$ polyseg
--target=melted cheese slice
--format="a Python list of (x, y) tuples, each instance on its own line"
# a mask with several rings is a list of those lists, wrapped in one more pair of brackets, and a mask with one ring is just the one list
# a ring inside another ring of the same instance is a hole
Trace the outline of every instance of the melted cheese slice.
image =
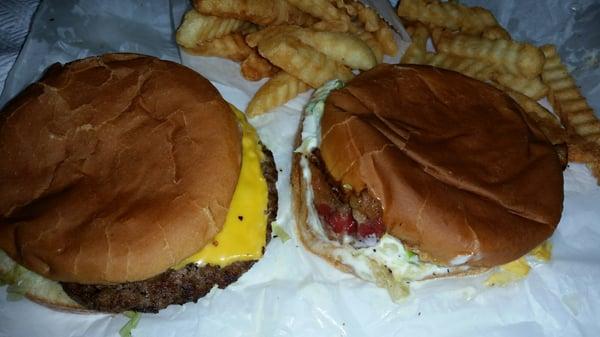
[(491, 275), (484, 283), (488, 286), (505, 286), (511, 283), (521, 279), (525, 277), (529, 272), (531, 268), (525, 257), (521, 257), (521, 258), (501, 266), (499, 271)]
[(174, 269), (179, 269), (190, 263), (216, 265), (223, 267), (235, 262), (259, 259), (262, 255), (266, 240), (266, 235), (268, 192), (266, 180), (262, 174), (261, 163), (264, 155), (255, 129), (249, 124), (242, 113), (232, 105), (231, 107), (238, 120), (242, 130), (242, 161), (239, 179), (233, 196), (223, 229), (215, 237), (212, 243), (206, 246), (200, 251), (178, 264)]

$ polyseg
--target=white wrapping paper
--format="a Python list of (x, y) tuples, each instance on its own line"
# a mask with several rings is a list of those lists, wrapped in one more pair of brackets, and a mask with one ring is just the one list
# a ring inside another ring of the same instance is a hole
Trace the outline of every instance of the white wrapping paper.
[[(271, 113), (251, 120), (258, 130), (264, 143), (273, 151), (280, 174), (277, 185), (280, 199), (277, 221), (292, 237), (286, 243), (275, 237), (267, 248), (265, 256), (237, 282), (224, 290), (216, 289), (197, 303), (169, 307), (158, 314), (143, 314), (134, 336), (480, 336), (598, 336), (600, 311), (600, 218), (600, 189), (585, 167), (571, 164), (565, 173), (565, 198), (563, 218), (552, 240), (554, 245), (553, 258), (550, 263), (535, 266), (525, 280), (500, 288), (487, 288), (481, 284), (486, 276), (430, 281), (418, 285), (407, 300), (401, 303), (392, 303), (386, 291), (338, 271), (304, 250), (296, 239), (290, 201), (289, 177), (292, 146), (302, 107), (309, 95), (305, 94)], [(56, 0), (43, 2), (35, 17), (28, 40), (8, 78), (0, 105), (14, 95), (25, 85), (38, 77), (44, 68), (55, 61), (61, 62), (109, 51), (134, 51), (180, 61), (210, 78), (227, 100), (243, 109), (260, 84), (242, 80), (235, 63), (220, 59), (191, 57), (182, 53), (180, 58), (172, 37), (173, 31), (188, 4), (185, 0), (163, 1), (131, 1)], [(6, 300), (5, 288), (0, 288), (0, 336), (118, 336), (118, 330), (128, 320), (122, 315), (84, 315), (55, 312), (25, 300), (10, 302)], [(496, 10), (503, 24), (512, 17), (527, 17), (528, 21), (519, 21), (519, 29), (525, 32), (545, 29), (545, 33), (523, 35), (538, 43), (546, 42), (553, 37), (576, 31), (539, 24), (547, 20), (547, 13), (531, 12), (521, 15), (522, 8), (537, 2), (495, 1), (485, 5)], [(557, 22), (567, 22), (574, 13), (564, 9), (564, 2), (556, 0), (545, 5)], [(590, 93), (598, 90), (597, 76)], [(559, 51), (569, 53), (562, 45)]]

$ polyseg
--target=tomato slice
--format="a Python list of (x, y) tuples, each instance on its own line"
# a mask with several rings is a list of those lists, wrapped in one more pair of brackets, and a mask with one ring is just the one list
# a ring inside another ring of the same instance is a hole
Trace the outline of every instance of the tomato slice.
[(381, 217), (373, 220), (368, 220), (363, 223), (358, 224), (357, 233), (360, 238), (366, 238), (373, 235), (377, 238), (381, 238), (385, 232), (385, 227), (383, 223)]

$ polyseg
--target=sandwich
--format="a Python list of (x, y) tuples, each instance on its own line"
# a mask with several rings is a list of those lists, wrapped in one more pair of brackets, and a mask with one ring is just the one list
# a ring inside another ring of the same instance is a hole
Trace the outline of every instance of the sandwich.
[(33, 300), (54, 308), (77, 311), (121, 312), (125, 311), (156, 312), (169, 305), (196, 301), (216, 286), (223, 288), (236, 281), (261, 257), (270, 238), (270, 224), (277, 212), (276, 171), (272, 155), (260, 142), (256, 132), (239, 111), (225, 101), (207, 79), (184, 66), (152, 57), (133, 54), (107, 54), (50, 67), (39, 81), (32, 84), (2, 109), (0, 116), (0, 272), (2, 283), (9, 283), (9, 292), (22, 294)]
[(555, 148), (522, 109), (505, 93), (490, 85), (451, 71), (428, 66), (383, 64), (361, 74), (347, 83), (333, 81), (318, 89), (305, 109), (293, 160), (292, 181), (298, 236), (307, 249), (342, 270), (387, 288), (393, 298), (401, 298), (409, 293), (411, 282), (444, 277), (474, 274), (517, 260), (541, 244), (552, 235), (561, 217), (563, 196), (563, 166)]

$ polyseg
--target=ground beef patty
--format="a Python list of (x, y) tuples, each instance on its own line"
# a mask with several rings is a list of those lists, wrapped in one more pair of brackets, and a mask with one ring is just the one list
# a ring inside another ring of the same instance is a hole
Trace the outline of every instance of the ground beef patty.
[[(216, 285), (221, 289), (234, 282), (257, 261), (242, 261), (234, 263), (223, 268), (211, 265), (199, 266), (195, 264), (189, 264), (184, 268), (177, 270), (170, 269), (152, 278), (141, 281), (108, 285), (104, 285), (69, 283), (62, 283), (62, 287), (70, 297), (85, 308), (105, 312), (121, 312), (131, 310), (141, 312), (157, 312), (161, 309), (171, 304), (180, 304), (195, 301), (204, 296)], [(265, 158), (262, 163), (262, 170), (268, 185), (268, 215), (266, 239), (267, 244), (271, 237), (271, 228), (270, 223), (276, 218), (278, 200), (276, 188), (277, 172), (272, 154), (269, 150), (263, 147)]]

